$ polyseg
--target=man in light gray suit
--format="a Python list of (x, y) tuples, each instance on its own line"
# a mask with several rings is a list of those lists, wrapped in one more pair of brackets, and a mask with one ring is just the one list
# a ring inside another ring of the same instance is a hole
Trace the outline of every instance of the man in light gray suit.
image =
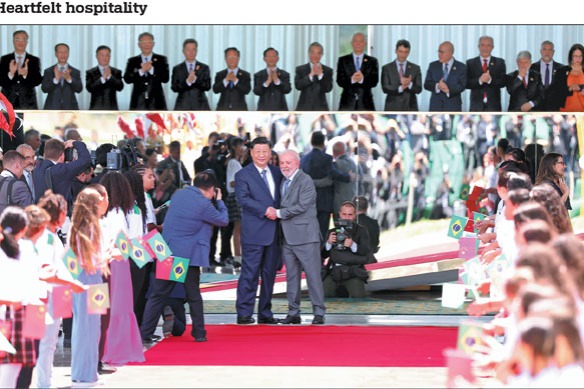
[(325, 307), (324, 302), (324, 293), (321, 275), (320, 238), (316, 207), (316, 191), (311, 177), (299, 169), (300, 161), (298, 153), (288, 149), (280, 155), (280, 168), (285, 180), (282, 179), (280, 209), (268, 208), (268, 218), (275, 215), (280, 219), (283, 239), (282, 254), (286, 267), (288, 310), (286, 318), (279, 320), (283, 324), (300, 324), (301, 274), (304, 269), (310, 298), (312, 303), (314, 316), (312, 324), (324, 324)]
[(418, 111), (417, 94), (421, 93), (422, 89), (422, 78), (419, 66), (407, 61), (410, 51), (410, 42), (403, 39), (396, 42), (396, 59), (382, 67), (382, 71), (381, 84), (383, 92), (387, 94), (385, 105), (385, 111)]

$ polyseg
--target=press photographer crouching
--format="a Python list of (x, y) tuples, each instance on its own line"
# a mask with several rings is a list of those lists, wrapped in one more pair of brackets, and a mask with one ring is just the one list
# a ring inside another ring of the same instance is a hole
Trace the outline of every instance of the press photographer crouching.
[(377, 262), (370, 249), (370, 241), (367, 229), (363, 226), (356, 223), (356, 207), (351, 201), (342, 202), (339, 212), (339, 217), (335, 222), (335, 228), (328, 231), (327, 239), (322, 251), (322, 256), (325, 260), (322, 274), (323, 278), (324, 292), (326, 298), (339, 297), (363, 298), (366, 296), (365, 285), (369, 276), (364, 264)]

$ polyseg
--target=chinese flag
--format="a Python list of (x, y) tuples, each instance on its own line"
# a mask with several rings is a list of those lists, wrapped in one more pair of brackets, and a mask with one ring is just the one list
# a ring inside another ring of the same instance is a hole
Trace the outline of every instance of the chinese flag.
[(159, 279), (166, 280), (170, 280), (170, 275), (173, 268), (174, 258), (171, 256), (161, 261), (157, 261), (156, 264), (156, 278)]
[(23, 337), (35, 339), (39, 340), (43, 338), (45, 334), (45, 321), (46, 307), (43, 305), (26, 305), (25, 308), (25, 313), (23, 325), (22, 332)]
[(70, 318), (72, 317), (72, 296), (73, 292), (71, 287), (65, 285), (53, 286), (52, 298), (53, 306), (53, 317)]

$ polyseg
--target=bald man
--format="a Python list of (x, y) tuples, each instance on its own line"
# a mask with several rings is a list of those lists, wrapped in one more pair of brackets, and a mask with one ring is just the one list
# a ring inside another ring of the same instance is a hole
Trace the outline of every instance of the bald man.
[(429, 111), (442, 112), (458, 112), (462, 111), (462, 99), (461, 94), (465, 90), (467, 82), (467, 66), (463, 63), (454, 59), (454, 47), (451, 42), (446, 41), (440, 44), (438, 52), (438, 60), (430, 63), (423, 88), (431, 92)]

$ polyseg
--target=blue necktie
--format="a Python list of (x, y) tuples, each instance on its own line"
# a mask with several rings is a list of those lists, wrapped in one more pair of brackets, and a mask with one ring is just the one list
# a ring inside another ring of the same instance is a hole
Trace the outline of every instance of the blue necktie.
[(360, 65), (359, 61), (360, 57), (357, 56), (355, 60), (355, 65), (356, 71), (359, 71), (360, 69)]
[(285, 194), (286, 193), (288, 188), (291, 181), (290, 179), (286, 178), (283, 183), (281, 193), (281, 197), (283, 198)]
[[(63, 73), (65, 69), (65, 67), (63, 66), (59, 66), (59, 69), (61, 73)], [(61, 86), (64, 85), (64, 78), (62, 77), (61, 76), (60, 83)]]
[(444, 66), (443, 73), (443, 77), (444, 81), (446, 81), (448, 76), (448, 63), (445, 63)]
[(262, 170), (261, 175), (264, 182), (270, 193), (271, 194), (270, 186), (268, 181), (267, 174), (267, 169), (263, 169), (265, 170)]

